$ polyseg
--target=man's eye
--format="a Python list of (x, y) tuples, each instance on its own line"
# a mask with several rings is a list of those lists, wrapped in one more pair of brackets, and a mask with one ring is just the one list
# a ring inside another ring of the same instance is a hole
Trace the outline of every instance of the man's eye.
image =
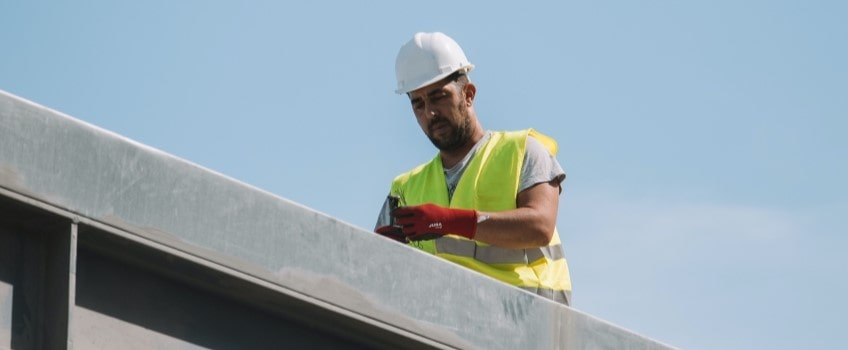
[(444, 99), (448, 97), (449, 97), (449, 93), (445, 91), (440, 91), (439, 93), (432, 96), (431, 101), (443, 100)]

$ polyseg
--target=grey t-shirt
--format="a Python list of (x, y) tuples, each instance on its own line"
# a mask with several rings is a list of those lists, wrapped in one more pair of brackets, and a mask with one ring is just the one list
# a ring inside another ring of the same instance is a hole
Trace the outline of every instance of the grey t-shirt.
[[(526, 148), (519, 181), (519, 192), (523, 191), (537, 184), (555, 181), (560, 184), (565, 178), (565, 172), (559, 163), (556, 159), (539, 140), (531, 136), (527, 138)], [(453, 193), (458, 183), (470, 160), (482, 146), (490, 139), (492, 132), (488, 130), (483, 138), (479, 140), (463, 159), (454, 166), (445, 170), (446, 181), (448, 186), (447, 190), (450, 198), (452, 198)], [(390, 224), (390, 218), (387, 213), (388, 201), (385, 201), (377, 221), (375, 228), (385, 226)]]

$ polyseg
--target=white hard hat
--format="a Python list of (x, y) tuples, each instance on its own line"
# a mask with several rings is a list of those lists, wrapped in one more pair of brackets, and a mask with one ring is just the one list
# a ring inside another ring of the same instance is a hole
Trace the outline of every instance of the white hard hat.
[(415, 34), (413, 38), (401, 47), (396, 59), (396, 67), (397, 88), (396, 93), (403, 94), (436, 82), (462, 69), (462, 74), (470, 72), (475, 67), (468, 60), (460, 46), (451, 38), (441, 32), (426, 33), (420, 32)]

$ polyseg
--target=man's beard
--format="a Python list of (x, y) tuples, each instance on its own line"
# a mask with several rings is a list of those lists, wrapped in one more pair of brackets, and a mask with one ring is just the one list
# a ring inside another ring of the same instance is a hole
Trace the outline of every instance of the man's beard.
[(471, 122), (470, 117), (467, 112), (467, 109), (462, 106), (459, 112), (464, 117), (460, 120), (459, 125), (455, 126), (451, 125), (449, 121), (445, 121), (450, 129), (450, 131), (444, 139), (440, 140), (432, 136), (427, 135), (433, 145), (441, 151), (453, 151), (462, 147), (471, 139)]

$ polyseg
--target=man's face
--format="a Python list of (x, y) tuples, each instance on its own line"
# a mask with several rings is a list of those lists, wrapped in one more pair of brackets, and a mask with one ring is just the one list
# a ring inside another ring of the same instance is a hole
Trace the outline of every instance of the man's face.
[(459, 84), (451, 81), (441, 81), (408, 93), (413, 110), (419, 124), (425, 134), (438, 149), (445, 151), (455, 150), (466, 144), (471, 137), (472, 131), (472, 121), (468, 109), (467, 101), (465, 92), (460, 90)]

